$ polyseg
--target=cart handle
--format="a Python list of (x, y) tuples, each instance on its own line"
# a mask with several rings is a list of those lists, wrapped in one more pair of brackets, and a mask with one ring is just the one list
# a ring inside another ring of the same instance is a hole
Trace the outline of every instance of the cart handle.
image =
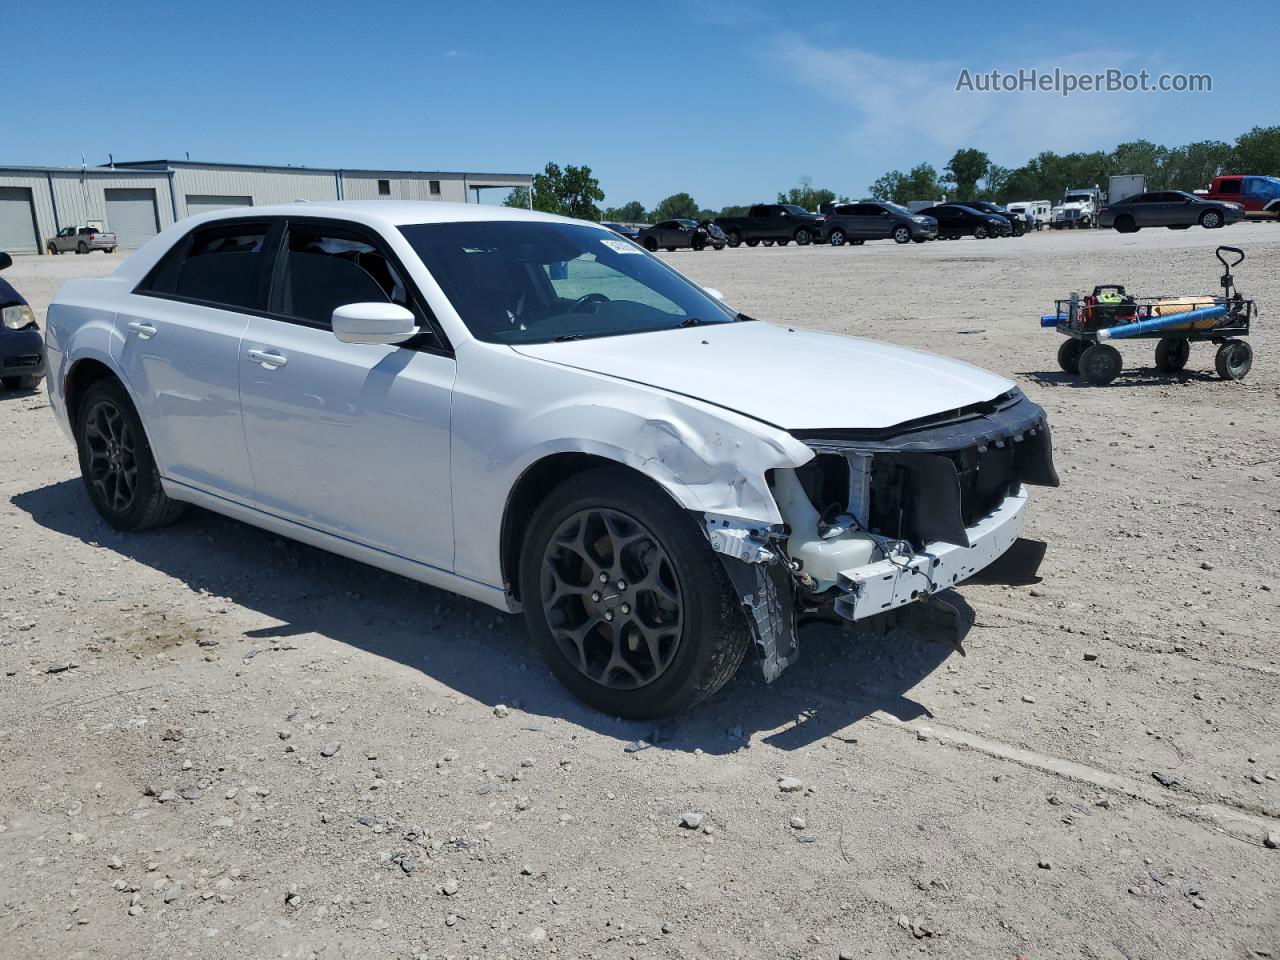
[[(1216, 251), (1215, 255), (1227, 270), (1242, 263), (1245, 258), (1245, 254), (1241, 249), (1228, 246), (1219, 246)], [(1224, 252), (1232, 254), (1238, 255), (1238, 259), (1231, 263), (1227, 262), (1223, 255)]]

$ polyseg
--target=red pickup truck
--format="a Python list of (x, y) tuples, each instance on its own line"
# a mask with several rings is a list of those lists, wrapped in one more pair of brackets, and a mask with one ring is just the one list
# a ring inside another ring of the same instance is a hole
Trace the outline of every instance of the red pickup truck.
[(1238, 203), (1243, 206), (1247, 217), (1255, 219), (1280, 218), (1280, 178), (1265, 176), (1241, 175), (1223, 175), (1214, 178), (1207, 193), (1203, 195), (1205, 199)]

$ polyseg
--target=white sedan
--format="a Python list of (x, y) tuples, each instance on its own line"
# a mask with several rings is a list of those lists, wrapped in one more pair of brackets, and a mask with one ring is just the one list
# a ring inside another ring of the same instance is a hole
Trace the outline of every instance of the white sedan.
[(1045, 415), (1009, 381), (962, 363), (879, 343), (793, 329), (752, 319), (604, 226), (500, 207), (438, 203), (340, 202), (226, 210), (181, 221), (158, 235), (106, 278), (68, 282), (48, 311), (47, 339), (51, 406), (77, 447), (88, 497), (117, 529), (140, 530), (172, 521), (191, 503), (523, 616), (551, 668), (575, 694), (601, 710), (639, 719), (680, 711), (720, 688), (753, 647), (770, 681), (797, 655), (797, 620), (828, 612), (854, 621), (879, 615), (964, 580), (1002, 554), (1020, 534), (1028, 484), (1057, 485)]

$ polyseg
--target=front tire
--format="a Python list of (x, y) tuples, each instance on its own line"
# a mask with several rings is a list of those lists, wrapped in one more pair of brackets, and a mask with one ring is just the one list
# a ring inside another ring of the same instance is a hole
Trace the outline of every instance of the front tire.
[(899, 226), (894, 229), (892, 236), (895, 242), (901, 245), (911, 242), (911, 233), (909, 228), (905, 226)]
[(846, 240), (846, 235), (844, 231), (840, 229), (835, 229), (831, 231), (828, 240), (829, 244), (834, 247), (844, 246)]
[(652, 253), (657, 252), (657, 241), (652, 237), (646, 237), (643, 241), (643, 245), (646, 250)]
[(1122, 368), (1122, 357), (1117, 349), (1107, 344), (1095, 343), (1083, 351), (1079, 360), (1079, 373), (1091, 384), (1099, 386), (1109, 384), (1118, 376)]
[(800, 228), (795, 233), (793, 238), (798, 245), (803, 246), (807, 246), (811, 244), (813, 237), (812, 231), (807, 228)]
[(1200, 225), (1206, 229), (1216, 229), (1222, 227), (1224, 223), (1224, 219), (1221, 213), (1216, 210), (1208, 210), (1203, 213), (1200, 218)]
[(979, 240), (987, 238), (989, 236), (987, 228), (982, 225), (980, 225), (974, 228), (973, 236)]
[(1221, 379), (1238, 381), (1244, 378), (1251, 369), (1252, 357), (1252, 350), (1247, 341), (1239, 339), (1229, 339), (1220, 345), (1215, 358), (1215, 368)]
[(736, 672), (750, 643), (747, 627), (726, 574), (692, 517), (651, 481), (619, 467), (601, 467), (572, 477), (553, 491), (534, 513), (522, 552), (520, 570), (521, 595), (529, 631), (554, 674), (577, 697), (600, 711), (632, 719), (652, 719), (685, 710), (719, 689)]
[(91, 501), (102, 517), (113, 527), (120, 530), (135, 531), (170, 524), (181, 516), (187, 505), (170, 499), (163, 491), (159, 474), (140, 419), (125, 389), (115, 379), (104, 379), (90, 385), (75, 414), (75, 436), (82, 476)]
[(731, 248), (737, 248), (743, 241), (740, 231), (734, 230), (729, 231), (727, 236), (728, 244)]

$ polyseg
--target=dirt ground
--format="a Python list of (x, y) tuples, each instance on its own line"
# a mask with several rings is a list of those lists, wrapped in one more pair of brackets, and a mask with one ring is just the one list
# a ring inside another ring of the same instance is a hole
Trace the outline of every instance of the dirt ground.
[[(805, 630), (801, 661), (768, 687), (751, 661), (714, 700), (658, 728), (607, 719), (571, 701), (525, 643), (520, 623), (475, 604), (205, 513), (148, 535), (119, 535), (100, 522), (83, 493), (73, 452), (38, 393), (0, 399), (0, 957), (759, 958), (1280, 958), (1280, 853), (1265, 838), (1280, 831), (1280, 615), (1280, 363), (1280, 225), (1244, 224), (1218, 231), (1035, 234), (1022, 239), (811, 249), (745, 249), (663, 255), (753, 316), (899, 342), (963, 358), (1014, 378), (1050, 415), (1062, 488), (1034, 488), (1028, 533), (1050, 543), (1036, 587), (968, 586), (960, 592), (977, 617), (963, 656), (909, 634), (874, 639), (820, 626)], [(1036, 321), (1055, 297), (1110, 281), (1147, 294), (1215, 292), (1218, 242), (1246, 248), (1238, 284), (1261, 303), (1253, 372), (1242, 384), (1215, 379), (1210, 347), (1197, 347), (1184, 376), (1156, 375), (1149, 341), (1121, 345), (1130, 368), (1111, 387), (1084, 387), (1056, 369), (1057, 336)], [(64, 278), (108, 272), (118, 257), (23, 258), (4, 274), (43, 310)], [(700, 829), (682, 827), (685, 812), (703, 814)]]

